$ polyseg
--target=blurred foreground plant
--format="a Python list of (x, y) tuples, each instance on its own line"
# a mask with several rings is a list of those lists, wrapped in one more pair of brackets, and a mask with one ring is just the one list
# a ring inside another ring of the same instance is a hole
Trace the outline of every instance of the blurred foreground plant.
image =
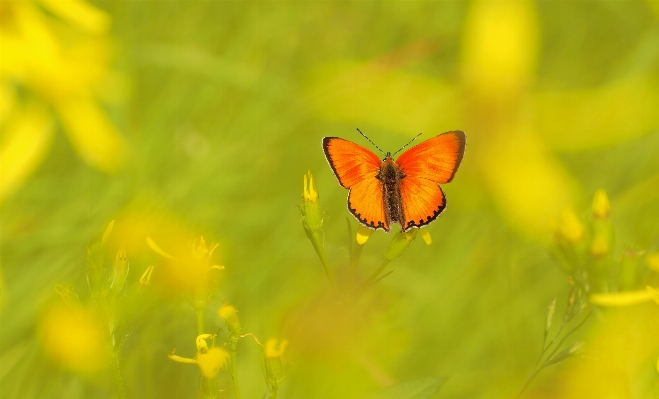
[(629, 246), (617, 257), (614, 252), (615, 229), (611, 219), (611, 206), (606, 192), (600, 189), (595, 192), (591, 208), (591, 215), (585, 224), (571, 208), (564, 209), (554, 235), (554, 254), (562, 270), (567, 274), (571, 287), (561, 324), (552, 339), (547, 343), (549, 333), (556, 308), (556, 299), (553, 300), (548, 309), (543, 341), (542, 350), (533, 371), (518, 396), (522, 395), (539, 372), (546, 367), (555, 364), (571, 357), (580, 352), (584, 342), (578, 342), (564, 346), (566, 340), (582, 326), (590, 316), (591, 312), (583, 316), (587, 309), (591, 309), (604, 317), (599, 307), (624, 306), (636, 304), (658, 298), (657, 294), (649, 284), (658, 280), (653, 262), (659, 263), (659, 254), (654, 253), (644, 256), (647, 252), (637, 250)]
[(46, 156), (57, 121), (78, 153), (89, 165), (106, 172), (115, 172), (123, 165), (127, 150), (127, 144), (100, 104), (115, 102), (121, 97), (122, 76), (110, 69), (110, 43), (107, 36), (111, 21), (107, 14), (82, 0), (25, 0), (25, 1), (0, 1), (0, 44), (2, 51), (0, 62), (0, 129), (2, 136), (0, 147), (0, 165), (3, 172), (0, 178), (0, 201), (20, 186)]
[(112, 370), (118, 398), (126, 398), (120, 366), (120, 352), (128, 337), (134, 332), (146, 313), (150, 311), (154, 303), (154, 294), (147, 289), (150, 283), (153, 267), (148, 267), (136, 284), (128, 287), (129, 264), (125, 250), (121, 248), (112, 257), (108, 242), (113, 230), (115, 221), (113, 220), (106, 228), (101, 240), (90, 244), (87, 249), (87, 280), (93, 304), (83, 305), (73, 287), (55, 286), (63, 304), (51, 307), (42, 318), (41, 323), (42, 340), (46, 351), (55, 361), (69, 369), (83, 374), (97, 372), (109, 365)]
[[(227, 329), (226, 340), (221, 347), (216, 345), (217, 334), (200, 334), (196, 339), (197, 355), (193, 358), (186, 358), (175, 354), (175, 348), (169, 356), (171, 360), (186, 364), (195, 364), (199, 366), (201, 375), (200, 391), (203, 399), (214, 399), (220, 397), (222, 391), (218, 382), (218, 374), (228, 366), (228, 370), (232, 377), (235, 399), (241, 398), (238, 380), (236, 363), (237, 359), (237, 344), (240, 339), (251, 336), (257, 344), (263, 348), (262, 360), (264, 371), (264, 376), (270, 399), (276, 398), (279, 385), (283, 382), (286, 376), (284, 354), (287, 343), (286, 339), (279, 344), (277, 339), (269, 339), (264, 346), (252, 333), (244, 333), (236, 310), (232, 305), (224, 304), (218, 311), (219, 316), (225, 323)], [(211, 348), (208, 347), (207, 340), (211, 340)], [(229, 350), (224, 349), (228, 344)]]

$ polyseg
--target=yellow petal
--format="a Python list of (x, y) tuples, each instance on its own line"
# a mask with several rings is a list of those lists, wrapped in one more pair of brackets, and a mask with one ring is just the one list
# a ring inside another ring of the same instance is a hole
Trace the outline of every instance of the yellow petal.
[(172, 360), (176, 362), (187, 364), (197, 364), (197, 360), (195, 359), (186, 358), (176, 355), (172, 353), (173, 354), (171, 354), (167, 356)]
[(432, 241), (432, 238), (429, 232), (425, 229), (420, 229), (420, 231), (419, 232), (424, 241), (427, 245), (431, 245)]
[(111, 21), (109, 15), (103, 11), (84, 1), (80, 0), (39, 0), (42, 5), (54, 14), (65, 20), (66, 20), (82, 29), (91, 33), (103, 33), (108, 31)]
[(4, 127), (4, 138), (0, 152), (0, 197), (0, 201), (20, 186), (23, 182), (36, 168), (42, 161), (51, 142), (52, 132), (51, 118), (45, 110), (36, 106), (19, 113), (14, 114), (12, 119)]
[(369, 238), (373, 231), (373, 230), (370, 229), (360, 224), (356, 235), (356, 240), (359, 245), (363, 245)]
[(63, 100), (55, 105), (66, 132), (79, 155), (91, 165), (106, 172), (115, 172), (119, 170), (125, 161), (127, 146), (124, 140), (100, 106), (90, 99), (81, 98)]
[(107, 365), (107, 356), (101, 324), (80, 307), (67, 307), (62, 304), (50, 307), (41, 318), (39, 331), (46, 354), (56, 362), (69, 369), (80, 372), (93, 372), (101, 369)]
[(164, 251), (159, 247), (157, 245), (150, 237), (146, 237), (146, 241), (148, 245), (153, 251), (166, 258), (171, 259), (175, 259), (174, 257)]
[(224, 368), (229, 357), (229, 353), (221, 348), (214, 347), (209, 349), (207, 353), (198, 353), (197, 358), (197, 362), (205, 378), (212, 378), (216, 376), (220, 370)]
[(643, 290), (638, 290), (636, 291), (632, 291), (616, 293), (607, 293), (591, 294), (590, 298), (590, 302), (597, 305), (614, 307), (634, 305), (652, 300), (657, 294)]
[(283, 356), (283, 355), (288, 344), (288, 340), (282, 340), (280, 344), (276, 338), (271, 338), (266, 342), (265, 347), (265, 358), (274, 358)]
[(537, 60), (537, 50), (539, 46), (537, 13), (531, 1), (493, 1), (481, 0), (471, 2), (465, 22), (465, 31), (463, 35), (462, 56), (463, 75), (467, 83), (481, 94), (487, 97), (505, 98), (515, 94), (528, 87), (535, 71)]

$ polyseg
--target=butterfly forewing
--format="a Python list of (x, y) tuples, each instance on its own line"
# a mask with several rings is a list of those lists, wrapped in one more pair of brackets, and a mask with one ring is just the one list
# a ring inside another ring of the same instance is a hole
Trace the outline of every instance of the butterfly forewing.
[(334, 173), (342, 186), (351, 190), (348, 196), (348, 210), (363, 224), (372, 228), (382, 228), (388, 231), (389, 227), (385, 215), (382, 186), (381, 182), (376, 177), (379, 172), (382, 161), (368, 149), (343, 139), (334, 137), (325, 137), (323, 141), (323, 148), (327, 159)]
[(427, 179), (439, 183), (446, 183), (450, 182), (455, 174), (462, 159), (464, 152), (466, 140), (465, 135), (462, 131), (454, 131), (441, 134), (422, 143), (404, 152), (396, 161), (403, 174), (407, 176), (417, 177)]
[(349, 188), (365, 179), (371, 178), (375, 178), (381, 165), (381, 161), (377, 156), (367, 149), (351, 142), (337, 137), (327, 137), (323, 139), (323, 148), (327, 159), (333, 171), (340, 183), (344, 188)]
[(452, 180), (463, 157), (466, 141), (465, 134), (459, 130), (445, 133), (430, 139), (404, 152), (394, 163), (389, 154), (383, 162), (373, 153), (365, 148), (346, 140), (334, 137), (323, 138), (323, 148), (327, 159), (334, 173), (343, 187), (349, 188), (348, 203), (349, 210), (362, 224), (375, 229), (381, 228), (389, 232), (391, 222), (400, 222), (403, 231), (424, 226), (436, 219), (446, 206), (446, 199), (438, 183), (446, 183)]

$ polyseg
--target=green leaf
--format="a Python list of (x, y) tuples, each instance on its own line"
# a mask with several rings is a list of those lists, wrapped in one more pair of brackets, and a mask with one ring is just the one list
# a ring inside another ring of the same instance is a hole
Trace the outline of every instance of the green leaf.
[(442, 385), (446, 382), (447, 378), (437, 377), (428, 377), (422, 379), (400, 383), (368, 396), (367, 399), (428, 399), (433, 397), (439, 390)]

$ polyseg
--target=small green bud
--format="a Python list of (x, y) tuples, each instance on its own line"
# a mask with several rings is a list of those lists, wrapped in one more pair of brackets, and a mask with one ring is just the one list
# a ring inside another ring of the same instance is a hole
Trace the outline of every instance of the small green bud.
[(394, 236), (387, 249), (385, 253), (386, 259), (390, 261), (394, 260), (401, 256), (411, 245), (414, 241), (419, 230), (414, 228), (406, 232), (399, 232)]
[(111, 283), (110, 290), (112, 294), (118, 294), (124, 289), (126, 280), (129, 270), (129, 263), (127, 260), (125, 251), (122, 247), (117, 253), (112, 271), (111, 270), (110, 285)]
[(304, 176), (304, 186), (303, 195), (304, 203), (300, 207), (301, 212), (305, 229), (312, 231), (318, 231), (322, 226), (323, 219), (318, 200), (319, 197), (316, 185), (310, 170), (307, 175)]
[(230, 305), (223, 305), (219, 310), (219, 315), (224, 321), (230, 333), (230, 336), (237, 340), (237, 339), (242, 332), (240, 321), (238, 317), (236, 309)]
[(264, 347), (263, 353), (264, 371), (266, 383), (271, 391), (276, 391), (281, 383), (283, 382), (286, 376), (286, 371), (284, 359), (284, 354), (288, 343), (285, 339), (280, 342), (276, 339), (272, 338), (267, 341)]

